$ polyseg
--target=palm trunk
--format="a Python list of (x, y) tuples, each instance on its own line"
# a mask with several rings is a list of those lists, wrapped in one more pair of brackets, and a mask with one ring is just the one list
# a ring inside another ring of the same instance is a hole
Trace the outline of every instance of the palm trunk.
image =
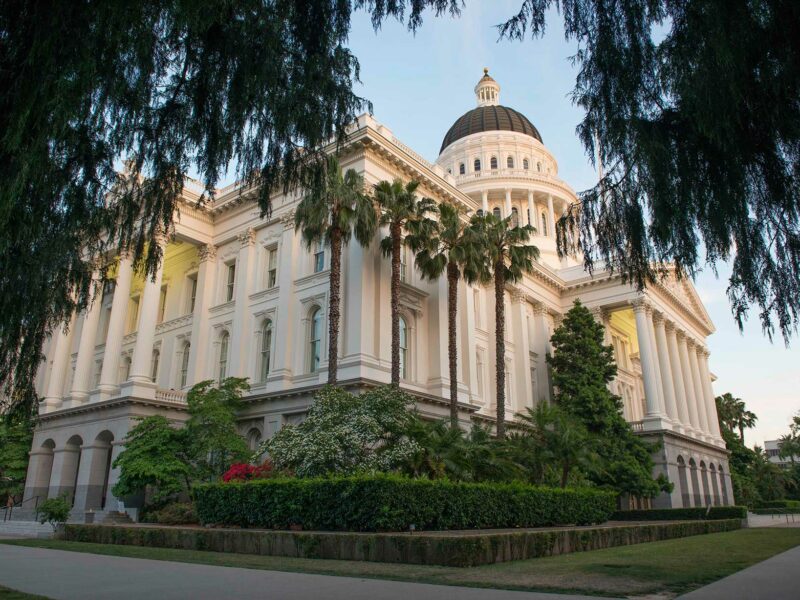
[(498, 438), (504, 438), (505, 434), (505, 348), (504, 331), (505, 327), (504, 302), (504, 264), (500, 262), (494, 266), (495, 298), (495, 317), (496, 367), (496, 430)]
[(401, 227), (399, 223), (392, 223), (390, 230), (390, 234), (392, 239), (391, 274), (391, 385), (399, 388), (400, 376), (399, 320), (399, 298), (401, 246)]
[(458, 387), (457, 364), (457, 337), (458, 285), (459, 271), (457, 265), (448, 261), (447, 269), (448, 291), (448, 351), (450, 386), (450, 415), (451, 427), (458, 427)]
[(330, 230), (331, 258), (330, 281), (329, 321), (328, 368), (328, 385), (336, 385), (338, 376), (338, 343), (340, 319), (340, 296), (341, 274), (341, 259), (342, 245), (341, 232), (337, 226)]
[(740, 422), (738, 429), (739, 429), (740, 439), (743, 445), (744, 443), (744, 427)]

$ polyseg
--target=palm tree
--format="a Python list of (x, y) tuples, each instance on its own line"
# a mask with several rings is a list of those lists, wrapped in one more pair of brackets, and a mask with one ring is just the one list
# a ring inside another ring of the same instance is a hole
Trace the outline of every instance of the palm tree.
[(739, 398), (735, 398), (730, 392), (715, 398), (718, 412), (718, 418), (721, 426), (732, 433), (737, 430), (742, 443), (744, 443), (744, 429), (754, 427), (758, 417), (752, 412), (747, 410), (744, 401)]
[(472, 218), (471, 227), (481, 243), (483, 252), (483, 263), (481, 267), (481, 277), (485, 282), (493, 278), (495, 291), (496, 396), (497, 421), (496, 426), (497, 436), (501, 438), (505, 437), (505, 310), (504, 299), (506, 282), (515, 283), (526, 273), (533, 272), (533, 261), (539, 258), (539, 249), (527, 243), (534, 230), (531, 225), (512, 227), (512, 217), (500, 218), (490, 213), (482, 215), (477, 215)]
[(436, 212), (436, 204), (429, 198), (417, 199), (416, 193), (419, 183), (414, 180), (404, 184), (399, 178), (391, 182), (382, 181), (375, 185), (374, 196), (380, 211), (379, 226), (388, 226), (389, 234), (381, 242), (381, 250), (384, 256), (391, 256), (391, 384), (399, 388), (400, 376), (399, 315), (399, 296), (401, 253), (404, 232), (412, 222), (429, 219), (428, 215)]
[(448, 312), (448, 350), (450, 389), (450, 419), (451, 427), (458, 427), (458, 406), (457, 401), (458, 381), (456, 332), (458, 304), (458, 281), (463, 276), (468, 283), (473, 283), (479, 279), (480, 274), (481, 248), (476, 242), (476, 237), (466, 218), (467, 209), (461, 205), (443, 203), (438, 206), (439, 221), (427, 219), (418, 220), (409, 224), (410, 233), (405, 240), (416, 253), (416, 265), (424, 279), (433, 280), (437, 279), (446, 271), (448, 290), (447, 304)]
[(310, 187), (310, 192), (299, 202), (295, 215), (295, 228), (301, 230), (304, 243), (309, 249), (315, 244), (327, 244), (331, 247), (329, 318), (329, 349), (328, 384), (336, 385), (338, 373), (338, 344), (340, 317), (341, 254), (343, 245), (348, 244), (353, 234), (361, 246), (367, 246), (371, 242), (377, 223), (377, 215), (373, 201), (364, 191), (363, 177), (350, 168), (343, 175), (337, 157), (330, 155), (320, 169)]

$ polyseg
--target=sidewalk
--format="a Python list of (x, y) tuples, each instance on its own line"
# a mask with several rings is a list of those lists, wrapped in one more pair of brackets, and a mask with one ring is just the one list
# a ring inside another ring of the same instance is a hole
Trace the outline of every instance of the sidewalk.
[(790, 600), (800, 597), (800, 545), (789, 550), (683, 596), (678, 600)]

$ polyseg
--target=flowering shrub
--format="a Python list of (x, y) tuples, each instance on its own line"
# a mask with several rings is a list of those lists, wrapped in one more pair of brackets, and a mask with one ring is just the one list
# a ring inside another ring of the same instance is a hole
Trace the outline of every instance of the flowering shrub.
[(247, 463), (235, 463), (224, 473), (222, 478), (224, 483), (237, 482), (242, 482), (257, 479), (267, 479), (273, 475), (273, 467), (271, 462), (267, 461), (261, 465), (254, 465)]

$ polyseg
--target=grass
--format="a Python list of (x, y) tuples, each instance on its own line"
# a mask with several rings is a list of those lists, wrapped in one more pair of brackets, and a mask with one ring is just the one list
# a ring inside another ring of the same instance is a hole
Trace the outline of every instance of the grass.
[(551, 591), (622, 596), (659, 593), (671, 595), (686, 592), (726, 576), (800, 544), (800, 529), (763, 528), (704, 535), (665, 541), (464, 569), (448, 567), (290, 558), (70, 542), (54, 540), (5, 540), (1, 543), (110, 555), (246, 568), (413, 581), (439, 584), (541, 591)]
[(13, 590), (0, 586), (0, 600), (49, 600), (43, 596), (33, 595)]

